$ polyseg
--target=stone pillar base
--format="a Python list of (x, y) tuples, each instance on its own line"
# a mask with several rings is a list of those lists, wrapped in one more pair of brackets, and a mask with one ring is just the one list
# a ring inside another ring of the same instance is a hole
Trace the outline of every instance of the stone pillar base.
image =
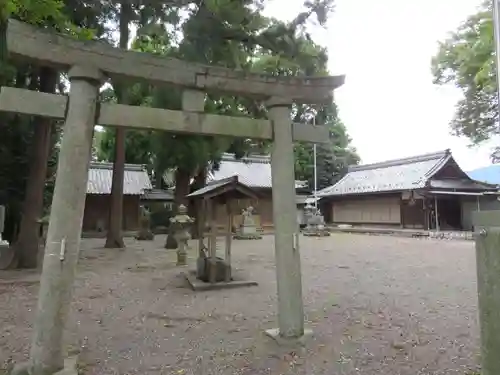
[(273, 339), (278, 345), (286, 347), (290, 347), (305, 346), (307, 342), (313, 335), (312, 329), (304, 329), (304, 333), (303, 336), (290, 338), (281, 336), (279, 332), (279, 328), (265, 330), (265, 335)]
[(181, 252), (177, 251), (177, 266), (186, 266), (187, 264), (187, 255), (185, 252)]
[[(64, 368), (52, 374), (53, 375), (78, 375), (78, 357), (70, 357), (64, 360)], [(10, 375), (30, 375), (30, 363), (26, 362), (15, 366)]]

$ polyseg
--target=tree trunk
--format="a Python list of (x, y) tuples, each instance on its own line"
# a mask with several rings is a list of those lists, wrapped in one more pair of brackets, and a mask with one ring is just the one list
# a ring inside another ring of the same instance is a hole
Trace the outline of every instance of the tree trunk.
[(122, 234), (123, 224), (123, 188), (124, 180), (125, 158), (125, 129), (117, 128), (115, 131), (115, 144), (113, 170), (109, 212), (107, 234), (105, 248), (124, 248), (123, 233)]
[[(191, 175), (190, 171), (177, 168), (175, 175), (175, 181), (174, 204), (174, 215), (178, 214), (178, 209), (181, 204), (187, 206), (188, 201), (186, 197), (189, 193)], [(169, 227), (168, 235), (166, 241), (165, 248), (170, 249), (177, 249), (177, 241), (175, 240), (172, 226)]]
[(160, 168), (156, 167), (154, 172), (155, 176), (155, 188), (158, 189), (163, 189), (163, 179), (162, 172)]
[(6, 10), (0, 9), (0, 86), (5, 85), (7, 81), (8, 69), (7, 59), (8, 59), (7, 33), (8, 23), (8, 16)]
[[(113, 168), (112, 182), (107, 232), (107, 236), (105, 244), (105, 248), (124, 248), (123, 233), (122, 234), (123, 224), (123, 190), (125, 162), (125, 148), (126, 130), (122, 128), (116, 128), (115, 133), (115, 142)], [(119, 47), (122, 49), (128, 49), (129, 33), (129, 23), (131, 19), (132, 10), (130, 4), (127, 0), (121, 1), (121, 10), (119, 24), (120, 36)], [(126, 104), (126, 87), (120, 83), (114, 82), (113, 84), (118, 104)]]
[[(198, 190), (206, 186), (207, 173), (208, 171), (206, 167), (202, 168), (194, 178), (194, 181), (192, 187), (191, 192)], [(194, 201), (189, 202), (188, 211), (189, 215), (194, 218), (197, 224), (199, 217), (200, 219), (200, 214), (197, 209), (197, 206)], [(193, 239), (198, 239), (200, 236), (199, 229), (199, 225), (193, 225), (191, 229), (191, 235)]]
[[(33, 150), (31, 158), (31, 165), (26, 187), (26, 194), (23, 206), (19, 235), (15, 247), (16, 254), (18, 258), (18, 268), (37, 268), (38, 256), (40, 245), (40, 227), (39, 220), (41, 217), (43, 209), (43, 197), (46, 178), (48, 161), (51, 147), (51, 134), (53, 122), (50, 118), (38, 117), (35, 121)], [(50, 68), (45, 67), (40, 69), (40, 92), (54, 93), (58, 80), (58, 72)]]

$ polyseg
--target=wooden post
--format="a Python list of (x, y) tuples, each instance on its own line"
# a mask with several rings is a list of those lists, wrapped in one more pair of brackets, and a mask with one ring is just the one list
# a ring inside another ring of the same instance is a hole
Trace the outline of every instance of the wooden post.
[(434, 212), (435, 216), (435, 229), (438, 233), (440, 230), (439, 220), (438, 207), (438, 200), (436, 196), (434, 198), (435, 208)]
[(481, 375), (496, 375), (500, 374), (500, 336), (500, 220), (500, 211), (493, 211), (473, 212), (473, 222), (476, 234), (476, 256), (477, 278), (478, 301), (481, 344)]
[(226, 202), (226, 213), (228, 222), (227, 223), (227, 228), (225, 246), (225, 256), (226, 268), (225, 281), (230, 283), (231, 279), (231, 252), (232, 230), (233, 215), (232, 208), (232, 201), (228, 199)]
[(216, 249), (217, 233), (216, 212), (216, 208), (214, 205), (214, 200), (210, 198), (207, 202), (208, 206), (208, 216), (210, 219), (209, 251), (208, 258), (209, 269), (208, 272), (209, 273), (209, 283), (216, 283)]
[(205, 219), (206, 215), (205, 211), (206, 209), (206, 203), (205, 199), (201, 199), (196, 202), (198, 213), (198, 222), (196, 223), (198, 227), (198, 248), (199, 252), (198, 256), (201, 258), (204, 247), (204, 238), (206, 223)]

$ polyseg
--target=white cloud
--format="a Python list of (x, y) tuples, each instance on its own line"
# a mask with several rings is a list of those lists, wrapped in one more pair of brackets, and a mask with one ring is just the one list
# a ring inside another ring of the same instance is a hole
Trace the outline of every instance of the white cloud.
[[(426, 153), (450, 148), (460, 165), (466, 170), (489, 164), (489, 155), (493, 142), (476, 149), (469, 149), (467, 140), (449, 135), (449, 124), (454, 112), (454, 106), (461, 94), (452, 87), (439, 87), (432, 84), (430, 61), (437, 49), (437, 43), (477, 8), (482, 0), (337, 0), (336, 10), (330, 21), (327, 29), (316, 27), (312, 33), (315, 40), (328, 47), (330, 58), (330, 71), (334, 74), (346, 74), (346, 84), (335, 93), (341, 116), (347, 127), (355, 145), (365, 163)], [(290, 19), (300, 11), (303, 0), (271, 0), (266, 9), (266, 13), (280, 19)]]

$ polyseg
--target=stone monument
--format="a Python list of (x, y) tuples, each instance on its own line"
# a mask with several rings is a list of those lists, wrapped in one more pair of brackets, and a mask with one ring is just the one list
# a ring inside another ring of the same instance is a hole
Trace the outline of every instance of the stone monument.
[(235, 239), (244, 240), (260, 239), (263, 237), (258, 232), (253, 215), (254, 207), (250, 206), (246, 209), (242, 209), (242, 223), (238, 229), (237, 232), (233, 238)]
[(146, 240), (150, 241), (154, 240), (154, 235), (152, 231), (151, 230), (151, 225), (150, 214), (148, 210), (144, 207), (143, 206), (140, 208), (139, 227), (139, 231), (136, 237), (137, 240)]
[(317, 207), (313, 206), (309, 203), (304, 207), (305, 214), (306, 226), (303, 231), (304, 236), (323, 237), (330, 236), (330, 232), (328, 230), (325, 226), (324, 218), (320, 211)]
[[(208, 249), (202, 249), (199, 254), (196, 265), (196, 278), (206, 283), (211, 282), (221, 282), (226, 281), (227, 267), (231, 267), (223, 258), (216, 256), (211, 258), (208, 253)], [(212, 280), (210, 278), (210, 272), (211, 268), (215, 269)], [(213, 246), (217, 247), (216, 242)]]
[(190, 238), (189, 228), (194, 221), (194, 219), (187, 215), (187, 207), (181, 204), (178, 209), (178, 214), (171, 218), (170, 217), (170, 221), (174, 231), (174, 235), (177, 242), (177, 266), (185, 266), (187, 263), (187, 255), (188, 241), (191, 237)]

